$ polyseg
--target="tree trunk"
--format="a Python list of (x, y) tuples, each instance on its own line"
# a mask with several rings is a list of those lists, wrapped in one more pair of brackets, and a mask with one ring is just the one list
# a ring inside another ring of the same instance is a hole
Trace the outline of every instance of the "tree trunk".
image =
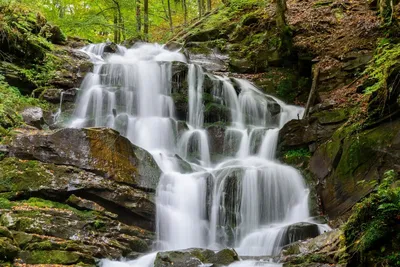
[(116, 12), (114, 12), (114, 43), (118, 43), (118, 17)]
[(286, 4), (286, 0), (276, 0), (276, 22), (277, 26), (279, 29), (283, 29), (286, 27), (286, 23), (285, 14), (287, 8)]
[(140, 35), (141, 29), (141, 13), (140, 0), (136, 0), (136, 19), (137, 29), (137, 33), (139, 33)]
[(198, 8), (199, 18), (203, 17), (202, 16), (202, 0), (198, 0)]
[(168, 8), (168, 16), (170, 28), (170, 31), (173, 32), (173, 25), (172, 16), (171, 9), (170, 0), (167, 0)]
[(303, 119), (308, 117), (311, 107), (314, 103), (316, 98), (317, 98), (317, 85), (320, 71), (319, 66), (316, 66), (315, 70), (314, 68), (312, 86), (310, 92), (306, 106), (303, 117)]
[(187, 25), (187, 14), (188, 16), (187, 11), (187, 5), (186, 0), (182, 0), (184, 15), (184, 25)]
[(207, 10), (208, 12), (211, 11), (212, 5), (211, 0), (207, 0)]
[(148, 11), (148, 4), (149, 4), (148, 0), (144, 0), (144, 37), (145, 41), (148, 41), (149, 26)]

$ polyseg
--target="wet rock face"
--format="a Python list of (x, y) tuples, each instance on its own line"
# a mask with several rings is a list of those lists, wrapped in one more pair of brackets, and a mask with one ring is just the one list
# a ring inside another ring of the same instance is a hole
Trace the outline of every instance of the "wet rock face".
[(206, 249), (199, 249), (189, 249), (176, 251), (160, 252), (157, 255), (154, 264), (155, 267), (168, 267), (172, 266), (177, 267), (196, 267), (202, 264), (210, 264), (213, 266), (226, 266), (234, 262), (239, 260), (238, 254), (232, 249), (226, 249), (219, 251), (214, 251)]
[(289, 226), (288, 226), (283, 235), (280, 246), (284, 246), (300, 240), (305, 240), (311, 238), (313, 238), (319, 235), (319, 231), (318, 226), (317, 224), (302, 222), (291, 225)]

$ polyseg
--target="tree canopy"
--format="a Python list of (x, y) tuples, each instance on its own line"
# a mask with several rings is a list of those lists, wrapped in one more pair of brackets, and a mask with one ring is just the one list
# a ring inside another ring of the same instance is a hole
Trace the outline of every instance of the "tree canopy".
[(125, 40), (140, 40), (157, 41), (161, 42), (168, 39), (172, 36), (174, 31), (181, 29), (195, 19), (202, 17), (208, 12), (227, 1), (217, 0), (38, 0), (34, 1), (30, 0), (0, 0), (0, 3), (5, 4), (16, 2), (26, 5), (42, 13), (51, 23), (59, 25), (68, 36), (77, 36), (88, 39), (94, 42), (98, 42), (108, 40), (119, 43)]

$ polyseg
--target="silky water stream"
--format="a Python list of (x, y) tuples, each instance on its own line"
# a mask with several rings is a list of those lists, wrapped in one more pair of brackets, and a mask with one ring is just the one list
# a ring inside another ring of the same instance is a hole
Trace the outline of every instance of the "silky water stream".
[[(275, 157), (279, 129), (288, 121), (302, 116), (303, 108), (286, 104), (261, 92), (248, 81), (217, 76), (208, 73), (200, 66), (188, 63), (184, 55), (177, 51), (169, 51), (159, 44), (142, 44), (129, 49), (119, 46), (117, 53), (103, 56), (105, 44), (88, 45), (82, 50), (89, 55), (94, 64), (94, 70), (86, 76), (81, 86), (71, 127), (104, 126), (114, 128), (136, 145), (148, 150), (153, 156), (162, 171), (156, 195), (156, 239), (153, 251), (192, 248), (220, 249), (233, 246), (240, 256), (276, 256), (282, 247), (291, 241), (284, 238), (288, 226), (300, 222), (311, 222), (308, 205), (309, 192), (300, 174), (296, 169), (280, 163)], [(230, 120), (225, 123), (225, 136), (221, 155), (216, 160), (210, 152), (210, 136), (205, 126), (204, 116), (205, 112), (204, 88), (205, 78), (213, 83), (211, 94), (214, 102), (226, 106)], [(177, 119), (175, 106), (172, 96), (172, 75), (173, 61), (187, 64), (187, 86), (188, 112), (184, 128)], [(101, 263), (103, 267), (132, 266), (152, 266), (157, 252), (153, 252), (136, 260), (123, 262), (105, 260)], [(260, 262), (252, 261), (241, 261), (231, 266), (259, 266)], [(183, 170), (176, 155), (191, 164), (191, 171)], [(326, 230), (326, 226), (318, 225), (320, 231)], [(262, 266), (279, 265), (264, 262)]]

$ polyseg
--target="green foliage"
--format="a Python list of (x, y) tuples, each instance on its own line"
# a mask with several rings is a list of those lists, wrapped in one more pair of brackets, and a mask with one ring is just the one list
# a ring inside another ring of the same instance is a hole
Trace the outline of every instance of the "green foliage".
[(397, 66), (399, 66), (400, 52), (400, 44), (393, 44), (387, 39), (381, 39), (376, 50), (375, 56), (369, 65), (366, 69), (364, 73), (368, 75), (369, 79), (372, 84), (365, 89), (365, 92), (369, 94), (374, 92), (381, 91), (385, 92), (391, 90), (391, 85), (387, 83), (389, 77)]
[(0, 196), (0, 209), (9, 209), (14, 205), (7, 199), (5, 198), (1, 198)]
[(350, 259), (351, 266), (366, 266), (374, 263), (381, 262), (383, 266), (400, 266), (399, 256), (400, 242), (400, 187), (398, 186), (397, 175), (394, 171), (387, 171), (376, 191), (355, 206), (354, 210), (352, 215), (344, 227), (345, 242)]
[(311, 154), (308, 149), (298, 149), (296, 150), (291, 150), (287, 151), (283, 157), (283, 159), (286, 163), (291, 164), (297, 164), (297, 163), (305, 161), (305, 160), (309, 160), (311, 156)]
[[(68, 36), (77, 36), (88, 39), (94, 42), (103, 42), (107, 40), (114, 40), (114, 35), (115, 31), (119, 32), (121, 36), (121, 41), (126, 40), (142, 40), (144, 37), (143, 29), (144, 23), (144, 1), (134, 0), (101, 0), (95, 1), (65, 0), (49, 1), (51, 0), (39, 0), (35, 1), (27, 0), (3, 0), (4, 3), (12, 3), (19, 2), (33, 9), (42, 13), (52, 24), (59, 25)], [(170, 28), (167, 6), (167, 1), (149, 0), (149, 39), (155, 41), (167, 41), (173, 34)], [(181, 0), (174, 1), (170, 0), (172, 12), (171, 13), (173, 30), (182, 30), (179, 26), (184, 24), (185, 16), (183, 1)], [(186, 21), (190, 22), (199, 16), (198, 11), (197, 0), (186, 0)], [(140, 10), (141, 31), (138, 30), (138, 23), (136, 11)], [(221, 0), (213, 0), (213, 8), (220, 4)], [(238, 3), (247, 1), (232, 1), (234, 5)], [(252, 3), (257, 1), (251, 0)]]
[[(40, 62), (46, 56), (46, 52), (53, 49), (53, 45), (43, 37), (44, 32), (41, 32), (42, 27), (45, 25), (46, 21), (40, 13), (35, 12), (23, 5), (17, 4), (11, 4), (9, 5), (0, 5), (0, 38), (1, 50), (2, 52), (11, 53), (17, 57), (24, 58), (24, 61), (31, 62)], [(10, 60), (2, 53), (3, 58)]]
[(4, 77), (0, 75), (0, 129), (3, 129), (3, 132), (0, 131), (0, 137), (6, 134), (10, 128), (20, 126), (23, 122), (22, 118), (18, 113), (25, 108), (31, 106), (40, 106), (44, 108), (46, 107), (46, 104), (34, 98), (23, 96), (21, 94), (17, 88), (10, 86), (4, 81)]

